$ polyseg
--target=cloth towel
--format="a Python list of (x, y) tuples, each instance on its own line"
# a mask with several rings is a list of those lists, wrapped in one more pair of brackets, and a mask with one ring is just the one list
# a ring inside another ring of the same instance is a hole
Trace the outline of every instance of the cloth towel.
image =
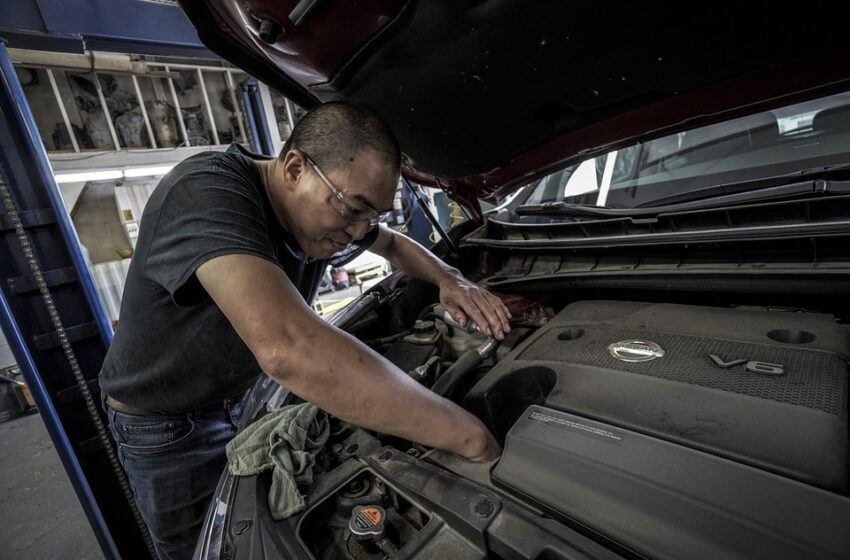
[(316, 456), (328, 439), (330, 430), (327, 414), (311, 403), (303, 403), (284, 407), (257, 420), (227, 444), (226, 451), (230, 473), (237, 476), (248, 476), (272, 469), (272, 482), (268, 498), (270, 509), (274, 520), (279, 521), (303, 510), (306, 505), (297, 485), (310, 485), (313, 480), (313, 468)]

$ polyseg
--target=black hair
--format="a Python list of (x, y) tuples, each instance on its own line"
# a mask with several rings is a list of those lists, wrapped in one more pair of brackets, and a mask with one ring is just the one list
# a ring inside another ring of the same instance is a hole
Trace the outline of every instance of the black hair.
[(282, 149), (280, 157), (284, 157), (290, 149), (300, 149), (309, 156), (326, 172), (348, 165), (357, 153), (366, 148), (371, 148), (381, 155), (394, 171), (398, 171), (400, 167), (400, 148), (394, 134), (390, 129), (373, 110), (359, 103), (347, 101), (336, 101), (319, 105), (304, 115), (294, 128)]

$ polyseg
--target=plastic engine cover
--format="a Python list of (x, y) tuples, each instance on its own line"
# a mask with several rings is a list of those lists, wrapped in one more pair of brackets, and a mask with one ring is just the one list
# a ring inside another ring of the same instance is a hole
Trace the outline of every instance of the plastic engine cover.
[(829, 315), (606, 301), (573, 303), (495, 366), (469, 393), (464, 404), (486, 421), (498, 436), (503, 436), (530, 404), (537, 404), (631, 430), (756, 467), (826, 489), (844, 493), (848, 486), (847, 363), (850, 352), (850, 334)]
[(509, 433), (502, 458), (493, 471), (493, 482), (530, 498), (554, 515), (593, 531), (623, 549), (656, 559), (845, 558), (850, 547), (850, 499), (723, 458), (603, 423), (537, 406), (530, 406)]

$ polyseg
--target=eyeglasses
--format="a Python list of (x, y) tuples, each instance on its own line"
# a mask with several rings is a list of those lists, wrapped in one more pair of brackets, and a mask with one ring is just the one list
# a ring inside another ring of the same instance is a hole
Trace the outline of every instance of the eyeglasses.
[(373, 228), (382, 222), (386, 222), (388, 212), (379, 212), (365, 204), (347, 195), (339, 189), (335, 187), (309, 155), (299, 150), (306, 161), (316, 173), (322, 181), (332, 192), (334, 196), (330, 199), (332, 207), (351, 225), (356, 225), (368, 223), (370, 228)]

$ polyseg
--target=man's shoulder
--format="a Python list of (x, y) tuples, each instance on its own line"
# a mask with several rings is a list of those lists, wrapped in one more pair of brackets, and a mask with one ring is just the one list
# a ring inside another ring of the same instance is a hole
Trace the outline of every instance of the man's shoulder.
[(210, 151), (196, 154), (185, 159), (176, 165), (161, 181), (157, 188), (159, 196), (163, 198), (168, 198), (170, 192), (183, 189), (200, 190), (207, 188), (229, 188), (241, 191), (255, 191), (260, 183), (261, 179), (255, 162), (241, 153), (229, 150), (227, 151)]
[(238, 174), (250, 175), (256, 166), (251, 159), (232, 147), (225, 151), (211, 150), (195, 154), (181, 161), (174, 167), (169, 175), (178, 180), (188, 177), (196, 173), (226, 171), (234, 172)]
[(197, 215), (223, 207), (231, 207), (248, 204), (253, 208), (264, 207), (262, 183), (256, 165), (250, 160), (245, 161), (242, 155), (220, 151), (208, 151), (191, 156), (178, 163), (159, 183), (147, 201), (143, 215), (149, 223), (158, 222), (163, 213), (170, 215)]

